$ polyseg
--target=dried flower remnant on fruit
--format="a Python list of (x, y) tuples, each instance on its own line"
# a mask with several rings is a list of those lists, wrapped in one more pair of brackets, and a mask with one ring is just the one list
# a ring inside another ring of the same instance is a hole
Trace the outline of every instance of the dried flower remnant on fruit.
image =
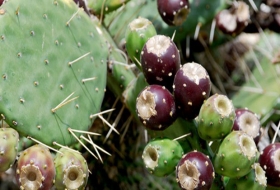
[(178, 181), (179, 181), (182, 188), (185, 189), (194, 189), (198, 186), (200, 173), (199, 172), (194, 163), (193, 163), (188, 160), (187, 160), (180, 166), (178, 166)]
[(158, 113), (157, 112), (155, 108), (156, 107), (155, 98), (153, 94), (154, 93), (149, 92), (148, 89), (146, 89), (142, 92), (142, 96), (139, 96), (137, 99), (136, 109), (137, 109), (139, 115), (142, 119), (147, 120), (152, 116), (154, 116)]

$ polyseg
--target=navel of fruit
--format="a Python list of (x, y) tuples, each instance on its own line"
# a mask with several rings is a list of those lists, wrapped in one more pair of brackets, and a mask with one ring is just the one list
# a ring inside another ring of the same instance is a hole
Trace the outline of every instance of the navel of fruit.
[(175, 171), (175, 168), (184, 153), (182, 148), (180, 144), (176, 141), (168, 138), (155, 138), (150, 141), (145, 147), (142, 156), (142, 158), (147, 169), (152, 174), (159, 177), (167, 176), (168, 175)]
[(186, 190), (190, 189), (199, 190), (208, 190), (210, 189), (212, 184), (215, 177), (215, 175), (214, 168), (210, 159), (204, 154), (195, 150), (184, 155), (179, 162), (176, 168), (176, 179), (181, 189)]
[(171, 91), (173, 90), (172, 88), (174, 77), (177, 71), (180, 67), (180, 56), (179, 51), (177, 47), (173, 41), (168, 37), (164, 35), (155, 35), (148, 40), (145, 44), (142, 50), (140, 59), (143, 72), (148, 84), (156, 84), (164, 86)]
[(136, 110), (139, 118), (142, 122), (146, 128), (153, 130), (163, 130), (170, 126), (175, 120), (177, 117), (176, 108), (174, 99), (172, 95), (165, 87), (158, 85), (149, 85), (141, 91), (137, 98), (136, 103)]
[(185, 119), (194, 119), (198, 114), (201, 107), (203, 103), (209, 96), (211, 88), (211, 82), (208, 74), (205, 68), (199, 64), (194, 62), (190, 63), (185, 63), (177, 72), (174, 79), (173, 86), (173, 91), (178, 113)]
[(238, 130), (246, 132), (248, 135), (252, 136), (256, 144), (258, 144), (260, 137), (260, 128), (261, 126), (260, 121), (257, 115), (250, 110), (246, 108), (237, 108), (239, 109), (235, 109), (236, 116), (234, 121), (233, 130)]

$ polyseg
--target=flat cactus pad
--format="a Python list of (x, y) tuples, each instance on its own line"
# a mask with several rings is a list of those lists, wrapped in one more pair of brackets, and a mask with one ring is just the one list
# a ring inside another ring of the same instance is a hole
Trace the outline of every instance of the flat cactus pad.
[(88, 130), (94, 120), (89, 115), (99, 112), (103, 98), (106, 84), (106, 61), (108, 54), (108, 45), (97, 20), (93, 21), (90, 17), (71, 0), (31, 0), (27, 1), (17, 0), (11, 0), (0, 7), (0, 71), (2, 77), (0, 81), (0, 114), (10, 126), (18, 131), (21, 135), (31, 137), (40, 141), (48, 145), (53, 146), (53, 142), (69, 145), (74, 143), (75, 139), (69, 131), (68, 128), (79, 130)]

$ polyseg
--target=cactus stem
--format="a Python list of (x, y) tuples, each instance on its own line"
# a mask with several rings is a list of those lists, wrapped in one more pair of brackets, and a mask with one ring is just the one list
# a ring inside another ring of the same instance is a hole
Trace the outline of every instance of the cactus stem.
[(94, 77), (90, 78), (82, 79), (82, 82), (83, 84), (88, 81), (92, 81), (96, 79), (96, 77)]
[(90, 151), (88, 147), (77, 137), (73, 131), (73, 129), (69, 128), (68, 129), (68, 130), (72, 135), (85, 149), (94, 157), (98, 160), (99, 159), (95, 156), (96, 155), (91, 152), (93, 151)]
[(39, 144), (44, 146), (45, 147), (49, 148), (49, 149), (61, 154), (63, 154), (63, 153), (45, 144), (29, 136), (27, 136), (27, 139), (29, 139)]
[(62, 145), (56, 142), (53, 142), (53, 145), (59, 146), (60, 148), (64, 148), (77, 153), (82, 154), (80, 152), (71, 148), (67, 146)]
[(77, 15), (80, 10), (83, 10), (83, 8), (78, 8), (78, 9), (71, 17), (66, 23), (66, 26), (70, 26), (70, 23), (73, 18)]
[(185, 134), (174, 139), (172, 140), (176, 141), (186, 137), (192, 134), (190, 133), (186, 133), (188, 134)]
[(72, 61), (68, 62), (68, 65), (71, 67), (73, 63), (75, 63), (87, 56), (92, 52), (89, 52), (85, 54)]

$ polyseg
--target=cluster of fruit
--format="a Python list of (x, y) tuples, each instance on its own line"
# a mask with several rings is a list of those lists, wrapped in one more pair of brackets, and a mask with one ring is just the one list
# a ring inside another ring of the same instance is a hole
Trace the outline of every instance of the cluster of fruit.
[(9, 127), (2, 127), (0, 130), (1, 151), (0, 168), (0, 172), (5, 172), (16, 163), (16, 181), (21, 189), (42, 189), (49, 190), (54, 186), (58, 189), (83, 189), (87, 183), (88, 175), (89, 175), (87, 163), (83, 156), (77, 151), (72, 150), (66, 147), (64, 147), (58, 150), (54, 158), (49, 149), (42, 145), (38, 144), (31, 146), (20, 153), (18, 158), (19, 139), (19, 135), (17, 131)]
[(164, 131), (176, 121), (179, 117), (189, 121), (195, 121), (197, 133), (202, 140), (215, 144), (216, 148), (209, 146), (208, 154), (195, 150), (185, 152), (184, 148), (176, 140), (165, 137), (152, 139), (145, 147), (142, 157), (147, 169), (156, 176), (166, 176), (175, 171), (178, 184), (183, 189), (211, 189), (216, 176), (223, 176), (223, 182), (227, 189), (250, 187), (254, 189), (266, 189), (267, 185), (280, 187), (277, 179), (279, 175), (279, 147), (278, 143), (274, 143), (269, 146), (260, 154), (257, 147), (260, 136), (260, 120), (256, 114), (245, 108), (235, 108), (231, 101), (227, 96), (220, 94), (211, 94), (211, 80), (205, 68), (198, 63), (192, 62), (181, 65), (180, 54), (175, 44), (170, 37), (163, 35), (157, 35), (151, 22), (144, 18), (138, 18), (129, 24), (126, 35), (126, 46), (129, 57), (138, 64), (138, 68), (142, 71), (148, 84), (140, 93), (136, 100), (136, 109), (139, 119), (148, 130), (155, 131)]

